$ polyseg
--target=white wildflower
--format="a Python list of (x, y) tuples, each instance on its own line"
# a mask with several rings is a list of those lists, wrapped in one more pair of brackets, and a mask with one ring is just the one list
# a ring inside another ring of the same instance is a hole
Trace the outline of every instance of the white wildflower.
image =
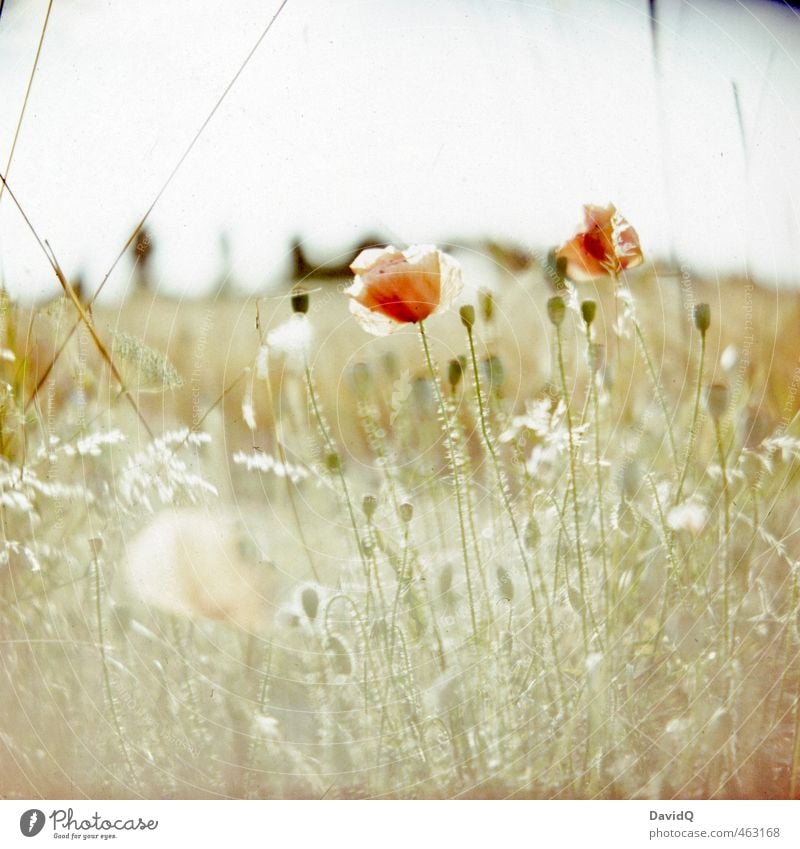
[(124, 441), (126, 437), (117, 429), (106, 432), (100, 432), (91, 434), (78, 440), (75, 446), (75, 450), (79, 456), (99, 456), (103, 447), (118, 444)]
[(720, 357), (720, 365), (723, 371), (730, 372), (737, 366), (739, 359), (739, 352), (735, 345), (729, 344), (722, 353)]
[(286, 367), (294, 370), (301, 371), (305, 368), (311, 343), (311, 326), (304, 314), (295, 313), (288, 320), (271, 330), (267, 335), (266, 343), (270, 352), (283, 358)]
[(511, 442), (526, 431), (529, 431), (541, 438), (546, 437), (553, 429), (555, 425), (563, 416), (565, 411), (564, 402), (560, 401), (554, 410), (550, 399), (543, 398), (526, 403), (526, 410), (525, 414), (513, 417), (510, 426), (498, 437), (501, 443)]
[(269, 739), (279, 739), (280, 735), (279, 728), (279, 724), (277, 718), (262, 714), (255, 715), (255, 724), (258, 731), (265, 737)]
[(256, 377), (260, 380), (264, 380), (268, 378), (269, 355), (269, 347), (266, 345), (262, 345), (259, 349), (255, 362), (255, 371)]
[(622, 310), (619, 314), (614, 326), (614, 330), (617, 336), (621, 338), (630, 338), (632, 335), (631, 327), (635, 320), (635, 304), (633, 296), (629, 289), (624, 286), (620, 286), (617, 290), (617, 297), (622, 306)]
[(177, 451), (183, 444), (197, 446), (211, 441), (208, 434), (181, 429), (167, 432), (152, 442), (144, 449), (130, 456), (119, 478), (119, 490), (122, 500), (131, 507), (142, 505), (152, 512), (155, 508), (151, 497), (154, 493), (162, 505), (173, 504), (182, 496), (195, 503), (201, 493), (217, 496), (217, 490), (212, 484), (199, 475), (189, 471), (187, 464), (177, 456)]
[(800, 439), (784, 435), (777, 435), (765, 439), (761, 446), (771, 454), (779, 453), (782, 463), (788, 463), (794, 460), (800, 459)]
[(696, 536), (702, 532), (705, 527), (708, 517), (708, 511), (706, 505), (698, 499), (691, 498), (671, 508), (667, 515), (667, 524), (671, 529), (676, 531), (685, 530)]
[(254, 373), (250, 368), (246, 369), (248, 379), (246, 382), (245, 391), (242, 406), (242, 412), (245, 423), (250, 431), (255, 431), (257, 426), (253, 401), (254, 388), (253, 384), (254, 380)]
[(235, 464), (244, 466), (249, 471), (258, 471), (264, 473), (272, 473), (279, 477), (288, 477), (294, 484), (308, 477), (308, 472), (303, 468), (293, 464), (283, 463), (272, 456), (262, 452), (249, 454), (241, 451), (234, 454), (232, 458)]

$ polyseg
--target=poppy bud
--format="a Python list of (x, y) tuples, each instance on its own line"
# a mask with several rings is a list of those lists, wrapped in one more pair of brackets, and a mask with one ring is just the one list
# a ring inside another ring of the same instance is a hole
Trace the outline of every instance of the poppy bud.
[(474, 306), (468, 304), (461, 307), (459, 313), (463, 326), (469, 331), (473, 328), (475, 321), (475, 311)]
[(308, 619), (313, 621), (317, 615), (319, 607), (319, 596), (316, 589), (312, 586), (306, 586), (301, 593), (301, 605)]
[(581, 302), (581, 311), (583, 319), (587, 326), (590, 326), (594, 320), (596, 314), (597, 306), (596, 301), (588, 299)]
[(297, 291), (292, 294), (291, 299), (292, 311), (297, 314), (307, 314), (309, 307), (309, 294), (304, 291)]
[(705, 303), (695, 304), (693, 312), (694, 323), (697, 329), (704, 335), (709, 328), (711, 319), (710, 308), (709, 304)]
[(492, 320), (494, 312), (494, 297), (491, 291), (482, 288), (479, 292), (479, 303), (483, 319), (488, 323)]
[(461, 361), (458, 359), (451, 359), (448, 368), (448, 380), (453, 392), (456, 389), (461, 380), (463, 373), (463, 367)]
[(413, 517), (413, 505), (407, 502), (405, 502), (400, 504), (399, 509), (399, 514), (402, 521), (407, 524), (410, 522)]

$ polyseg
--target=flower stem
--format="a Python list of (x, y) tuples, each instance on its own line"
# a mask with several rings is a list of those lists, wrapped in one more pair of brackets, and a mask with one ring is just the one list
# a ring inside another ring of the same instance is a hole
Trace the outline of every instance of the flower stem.
[[(573, 515), (575, 531), (575, 544), (578, 563), (578, 572), (580, 593), (583, 605), (583, 611), (588, 611), (591, 618), (591, 609), (589, 602), (581, 537), (579, 499), (578, 499), (575, 444), (564, 363), (561, 327), (557, 323), (556, 327), (557, 355), (568, 433), (569, 462), (570, 472), (570, 488), (572, 493)], [(588, 652), (588, 638), (586, 617), (582, 611), (581, 620), (585, 647)]]
[(430, 373), (440, 412), (443, 420), (449, 455), (453, 475), (460, 532), (461, 543), (471, 620), (474, 637), (477, 645), (479, 636), (469, 559), (463, 507), (455, 448), (449, 415), (439, 386), (438, 377), (431, 358), (428, 340), (423, 321), (419, 321), (418, 325), (427, 366)]
[(701, 332), (701, 347), (693, 412), (692, 421), (689, 434), (689, 440), (682, 470), (675, 499), (676, 504), (680, 501), (696, 438), (699, 412), (706, 346), (706, 332)]
[(664, 419), (674, 466), (677, 471), (679, 464), (678, 458), (671, 421), (667, 407), (662, 385), (656, 372), (648, 350), (642, 330), (637, 318), (634, 315), (632, 322), (643, 352), (645, 360)]
[(321, 413), (316, 397), (316, 393), (310, 368), (307, 361), (304, 365), (304, 370), (307, 389), (313, 412), (330, 457), (336, 457), (335, 470), (340, 481), (350, 520), (358, 552), (360, 557), (367, 581), (368, 589), (370, 585), (370, 569), (359, 531), (354, 509), (347, 481), (338, 458), (338, 453), (334, 444), (326, 423)]
[(135, 771), (127, 747), (118, 715), (115, 706), (104, 639), (104, 631), (102, 613), (102, 582), (99, 556), (94, 555), (95, 598), (98, 638), (101, 660), (104, 688), (109, 707), (110, 714), (119, 740), (125, 762), (132, 782), (134, 786), (138, 785)]
[(610, 577), (608, 565), (608, 557), (601, 459), (600, 440), (600, 425), (599, 394), (595, 372), (591, 369), (591, 329), (588, 323), (586, 327), (587, 352), (590, 362), (590, 382), (589, 391), (591, 396), (594, 425), (595, 468), (598, 496), (598, 510), (601, 541), (601, 548), (607, 633), (610, 626), (611, 605), (610, 600)]
[[(509, 494), (507, 481), (503, 472), (487, 419), (485, 406), (482, 395), (479, 372), (472, 327), (468, 325), (466, 327), (474, 376), (481, 431), (485, 447), (491, 459), (504, 507), (508, 516), (526, 575), (531, 601), (532, 613), (537, 614), (538, 610), (530, 565)], [(541, 586), (547, 627), (551, 639), (554, 662), (559, 678), (559, 686), (563, 697), (563, 686), (555, 633), (555, 628), (548, 594), (544, 585), (543, 576), (540, 572), (539, 577)]]
[(721, 473), (721, 481), (723, 508), (723, 537), (721, 543), (723, 579), (723, 626), (725, 630), (725, 641), (729, 657), (732, 650), (732, 633), (730, 620), (730, 579), (729, 556), (728, 552), (730, 536), (730, 497), (725, 454), (722, 437), (722, 430), (719, 420), (715, 420), (715, 433)]

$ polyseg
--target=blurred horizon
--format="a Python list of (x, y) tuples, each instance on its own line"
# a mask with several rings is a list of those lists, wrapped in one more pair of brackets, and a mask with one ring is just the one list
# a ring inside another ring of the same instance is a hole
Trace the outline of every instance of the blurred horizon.
[[(800, 23), (796, 11), (772, 2), (530, 2), (346, 2), (334, 4), (290, 0), (153, 210), (146, 227), (155, 235), (154, 283), (171, 295), (203, 295), (227, 272), (244, 291), (262, 291), (289, 278), (292, 240), (301, 239), (312, 263), (334, 262), (371, 233), (399, 243), (490, 240), (539, 252), (567, 239), (581, 223), (582, 203), (614, 203), (637, 229), (649, 260), (718, 277), (747, 273), (764, 285), (800, 287), (797, 256), (800, 174), (795, 164), (800, 125)], [(248, 0), (224, 17), (210, 1), (126, 4), (78, 0), (53, 6), (7, 181), (43, 239), (48, 239), (68, 277), (82, 276), (93, 292), (276, 9)], [(6, 167), (47, 9), (47, 0), (6, 0), (0, 26), (0, 171)], [(38, 299), (58, 293), (57, 282), (7, 192), (0, 201), (0, 279), (12, 293)], [(120, 299), (133, 279), (128, 259), (119, 264), (104, 291), (105, 300)]]

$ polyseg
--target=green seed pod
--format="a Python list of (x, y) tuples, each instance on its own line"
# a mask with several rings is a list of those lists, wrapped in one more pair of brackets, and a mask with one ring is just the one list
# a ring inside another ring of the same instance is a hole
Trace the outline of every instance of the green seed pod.
[(488, 389), (498, 395), (501, 391), (505, 381), (505, 375), (502, 361), (499, 357), (492, 355), (483, 360), (482, 364), (485, 375), (485, 378), (489, 385)]
[(370, 521), (376, 512), (377, 506), (377, 500), (375, 496), (368, 494), (363, 497), (362, 506), (363, 511), (368, 521)]
[(498, 566), (496, 572), (500, 597), (511, 603), (514, 596), (514, 584), (509, 574), (505, 568), (501, 566)]
[(291, 303), (293, 312), (297, 314), (306, 314), (308, 311), (310, 298), (308, 293), (304, 291), (295, 291), (291, 297)]
[(300, 599), (302, 608), (309, 620), (315, 620), (319, 609), (319, 605), (320, 601), (318, 593), (315, 587), (311, 586), (307, 586), (302, 590)]
[(541, 539), (541, 532), (538, 523), (535, 518), (531, 517), (527, 524), (525, 532), (525, 543), (528, 548), (532, 550), (536, 548)]
[(459, 313), (462, 323), (467, 330), (471, 331), (475, 322), (475, 310), (473, 305), (463, 305), (460, 310)]
[(328, 453), (325, 458), (325, 466), (328, 471), (333, 473), (339, 471), (341, 467), (341, 461), (339, 455), (336, 453)]
[(363, 362), (358, 362), (353, 365), (352, 370), (352, 376), (353, 384), (357, 392), (364, 394), (370, 391), (372, 380), (370, 366)]
[(448, 368), (448, 381), (453, 392), (454, 392), (460, 382), (463, 375), (463, 367), (459, 359), (451, 359)]
[(406, 502), (400, 504), (399, 509), (399, 514), (402, 521), (407, 524), (412, 520), (413, 516), (413, 504)]
[(452, 586), (453, 572), (452, 564), (446, 564), (440, 571), (438, 575), (438, 588), (440, 595), (446, 595), (450, 590)]
[(349, 651), (344, 642), (337, 636), (331, 635), (328, 640), (326, 648), (329, 654), (332, 666), (336, 673), (342, 675), (349, 675), (352, 671), (352, 663)]
[(562, 297), (557, 295), (550, 298), (547, 303), (547, 309), (548, 317), (552, 324), (557, 327), (561, 325), (565, 317), (566, 311), (566, 306)]
[(700, 303), (695, 305), (693, 312), (694, 323), (697, 329), (704, 335), (710, 327), (711, 317), (710, 305), (707, 303)]
[(400, 370), (398, 362), (398, 358), (394, 351), (386, 351), (382, 357), (382, 364), (385, 371), (390, 380), (396, 380), (400, 373)]
[(556, 289), (565, 289), (565, 281), (567, 274), (567, 270), (568, 262), (566, 257), (557, 257), (555, 264), (555, 268), (557, 280)]
[(587, 357), (589, 366), (592, 373), (596, 374), (604, 368), (605, 364), (605, 345), (593, 342), (588, 346)]
[(707, 409), (713, 420), (717, 422), (724, 416), (728, 406), (729, 400), (728, 386), (719, 382), (706, 387), (705, 400)]
[(590, 326), (593, 322), (595, 318), (597, 309), (597, 304), (594, 300), (588, 299), (581, 302), (581, 311), (583, 319), (587, 326)]
[(481, 289), (478, 294), (480, 311), (484, 321), (488, 323), (492, 321), (494, 313), (495, 302), (493, 293), (487, 289)]

